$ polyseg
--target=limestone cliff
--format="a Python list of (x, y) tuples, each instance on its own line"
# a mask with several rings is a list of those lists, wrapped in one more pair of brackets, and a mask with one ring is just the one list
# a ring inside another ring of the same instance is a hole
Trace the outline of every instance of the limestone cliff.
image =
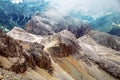
[[(16, 76), (16, 79), (21, 80), (21, 79), (26, 80), (32, 79), (33, 80), (119, 80), (120, 78), (120, 52), (116, 48), (112, 48), (112, 46), (113, 45), (106, 45), (106, 43), (113, 43), (113, 40), (114, 41), (119, 44), (120, 40), (118, 37), (113, 36), (101, 33), (99, 33), (98, 37), (96, 31), (91, 31), (85, 35), (77, 39), (74, 34), (66, 30), (64, 30), (58, 33), (48, 36), (41, 36), (30, 34), (19, 28), (14, 28), (11, 32), (7, 33), (7, 35), (3, 33), (1, 33), (0, 42), (1, 40), (0, 47), (0, 51), (3, 53), (0, 53), (0, 63), (1, 69), (0, 73), (7, 73), (5, 74), (0, 74), (4, 78), (2, 79), (9, 80), (9, 76), (13, 75), (13, 80)], [(108, 41), (107, 37), (108, 37), (111, 36), (111, 40)], [(12, 49), (5, 46), (13, 46), (13, 48)], [(120, 45), (114, 44), (113, 46), (116, 45), (117, 47)], [(28, 35), (33, 35), (30, 37), (26, 36)], [(99, 38), (102, 38), (99, 42)], [(31, 39), (29, 41), (29, 38), (33, 38)], [(22, 37), (17, 37), (20, 36)], [(101, 41), (102, 40), (103, 44)], [(5, 76), (7, 75), (8, 77)]]

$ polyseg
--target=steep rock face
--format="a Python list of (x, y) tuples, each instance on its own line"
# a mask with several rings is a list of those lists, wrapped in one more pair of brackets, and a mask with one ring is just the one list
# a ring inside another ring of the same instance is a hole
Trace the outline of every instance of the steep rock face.
[(76, 37), (70, 32), (65, 30), (63, 31), (62, 31), (59, 33), (57, 33), (47, 38), (48, 42), (47, 40), (48, 43), (45, 43), (48, 45), (45, 45), (46, 50), (48, 47), (49, 52), (52, 53), (52, 56), (62, 57), (66, 57), (70, 55), (74, 54), (78, 51), (80, 47), (78, 45), (76, 39), (77, 41)]
[(26, 24), (25, 30), (28, 32), (39, 35), (50, 35), (56, 32), (56, 33), (62, 31), (62, 30), (66, 30), (70, 31), (76, 35), (76, 37), (79, 37), (87, 33), (90, 29), (90, 28), (89, 24), (83, 22), (73, 17), (69, 16), (63, 17), (65, 18), (60, 18), (60, 20), (49, 16), (47, 16), (51, 14), (45, 13), (39, 13), (35, 15), (30, 19), (32, 20), (29, 20)]
[(97, 42), (97, 43), (106, 47), (109, 47), (118, 51), (120, 51), (120, 38), (116, 36), (114, 36), (104, 33), (98, 31), (94, 31), (92, 30), (90, 31), (89, 31), (88, 35)]
[[(97, 33), (93, 33), (93, 36), (92, 33), (93, 32), (95, 32), (97, 31), (94, 31), (90, 32), (88, 33), (88, 34), (80, 38), (79, 37), (80, 44), (84, 54), (87, 55), (87, 56), (89, 60), (85, 60), (85, 62), (89, 63), (91, 61), (96, 63), (101, 68), (108, 73), (115, 77), (119, 79), (120, 78), (119, 73), (120, 75), (120, 66), (119, 68), (120, 64), (119, 65), (120, 61), (120, 54), (119, 49), (117, 52), (117, 50), (113, 48), (112, 50), (111, 47), (115, 45), (116, 45), (115, 42), (111, 44), (114, 44), (112, 45), (108, 44), (110, 45), (101, 44), (104, 43), (111, 43), (111, 40), (114, 39), (118, 42), (117, 44), (120, 44), (118, 43), (120, 42), (119, 37), (117, 40), (116, 37), (112, 36), (108, 41), (107, 37), (111, 35), (108, 35), (104, 33), (99, 32), (99, 33), (97, 32)], [(101, 41), (102, 39), (102, 42), (103, 43), (98, 42), (99, 39)], [(101, 36), (101, 37), (99, 36), (100, 34)], [(119, 47), (119, 45), (116, 46)]]
[(30, 52), (32, 55), (34, 60), (37, 65), (38, 66), (42, 68), (49, 69), (51, 66), (51, 61), (48, 54), (44, 51), (43, 50), (44, 46), (43, 46), (39, 44), (35, 43), (30, 45), (31, 46), (29, 50), (27, 51)]
[[(14, 38), (18, 40), (20, 45), (24, 48), (23, 49), (27, 51), (27, 53), (23, 55), (26, 56), (26, 60), (28, 60), (28, 65), (29, 65), (33, 68), (35, 68), (35, 64), (38, 64), (36, 65), (42, 68), (47, 68), (51, 67), (51, 62), (49, 56), (43, 49), (44, 46), (40, 45), (42, 44), (38, 44), (41, 40), (45, 38), (42, 36), (35, 35), (28, 33), (22, 29), (18, 27), (14, 27), (11, 31), (7, 33), (9, 35)], [(36, 43), (37, 41), (38, 43)]]
[[(9, 69), (16, 72), (24, 72), (26, 70), (25, 59), (23, 55), (21, 54), (25, 53), (22, 48), (23, 47), (19, 46), (20, 45), (16, 42), (18, 41), (16, 41), (10, 37), (5, 34), (1, 32), (0, 33), (0, 52), (1, 60), (0, 61), (1, 65), (0, 66), (4, 68), (5, 69)], [(4, 61), (7, 62), (7, 63), (4, 63)], [(8, 66), (4, 64), (7, 64), (8, 63)]]
[[(92, 38), (89, 32), (88, 34), (87, 34), (83, 36), (78, 39), (70, 32), (66, 30), (64, 30), (60, 32), (50, 36), (45, 37), (40, 41), (38, 41), (35, 43), (28, 41), (29, 42), (20, 39), (19, 43), (23, 48), (24, 50), (28, 52), (29, 53), (24, 54), (25, 58), (26, 58), (27, 62), (26, 61), (27, 66), (34, 68), (32, 69), (26, 69), (28, 70), (24, 73), (22, 73), (26, 76), (27, 76), (33, 80), (76, 80), (116, 80), (118, 79), (119, 80), (119, 70), (120, 52), (102, 45), (95, 40), (97, 40), (99, 36), (92, 35), (96, 37), (96, 39)], [(119, 42), (118, 38), (115, 37), (116, 41)], [(40, 67), (35, 67), (36, 65)], [(16, 39), (19, 40), (19, 37)], [(13, 33), (12, 36), (14, 37)], [(44, 46), (40, 45), (43, 44)], [(30, 62), (34, 61), (33, 62), (33, 63)], [(35, 66), (32, 65), (36, 64), (35, 65)], [(19, 34), (21, 33), (20, 31)], [(35, 36), (38, 37), (40, 36)], [(32, 60), (31, 58), (32, 56)]]
[(51, 66), (51, 61), (49, 55), (50, 54), (48, 54), (43, 50), (44, 46), (40, 44), (36, 43), (34, 43), (23, 41), (19, 41), (19, 43), (27, 53), (28, 54), (23, 54), (26, 58), (28, 66), (29, 64), (31, 68), (32, 67), (34, 70), (36, 65), (41, 68), (45, 69), (49, 69)]
[(54, 33), (55, 32), (51, 30), (53, 29), (48, 25), (41, 22), (41, 18), (37, 16), (34, 17), (26, 23), (25, 31), (26, 30), (28, 32), (33, 33), (31, 34), (44, 35), (50, 35)]
[[(5, 34), (1, 32), (0, 33), (0, 58), (1, 56), (0, 62), (0, 66), (5, 69), (13, 71), (18, 73), (22, 73), (26, 71), (28, 67), (32, 67), (30, 68), (35, 69), (35, 67), (36, 65), (40, 67), (40, 68), (49, 69), (51, 66), (51, 62), (48, 54), (43, 51), (43, 46), (39, 44), (27, 42), (25, 47), (22, 47), (24, 46), (20, 44), (24, 43), (26, 42), (18, 41), (17, 41), (13, 39)], [(27, 48), (27, 44), (29, 44), (28, 46)]]

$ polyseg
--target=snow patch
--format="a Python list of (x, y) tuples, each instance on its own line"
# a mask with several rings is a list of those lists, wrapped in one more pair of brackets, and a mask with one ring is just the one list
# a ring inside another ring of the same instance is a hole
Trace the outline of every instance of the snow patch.
[(11, 2), (15, 4), (22, 3), (24, 1), (22, 0), (11, 0)]

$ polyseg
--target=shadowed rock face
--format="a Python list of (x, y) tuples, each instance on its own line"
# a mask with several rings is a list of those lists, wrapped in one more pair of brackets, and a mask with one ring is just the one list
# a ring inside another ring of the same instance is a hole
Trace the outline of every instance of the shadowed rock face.
[(22, 52), (22, 47), (20, 46), (19, 45), (15, 40), (8, 36), (5, 36), (7, 35), (1, 32), (0, 33), (0, 45), (1, 43), (0, 50), (0, 55), (4, 56), (5, 57), (18, 57), (22, 56), (23, 50)]
[(22, 41), (19, 41), (19, 43), (27, 53), (26, 54), (22, 54), (26, 57), (27, 64), (34, 69), (35, 69), (35, 67), (36, 65), (41, 68), (45, 69), (49, 69), (51, 66), (51, 61), (49, 57), (49, 54), (48, 54), (43, 50), (44, 46), (40, 44), (36, 43), (27, 42), (23, 41), (25, 42)]
[(29, 32), (33, 34), (40, 35), (53, 35), (51, 34), (59, 32), (63, 30), (67, 30), (73, 33), (77, 38), (84, 35), (85, 34), (90, 30), (90, 28), (89, 24), (83, 22), (77, 19), (70, 16), (68, 16), (59, 20), (62, 20), (60, 21), (53, 18), (48, 17), (46, 13), (42, 14), (44, 13), (40, 13), (35, 15), (30, 19), (32, 20), (29, 20), (26, 24), (25, 29), (28, 33)]
[[(66, 38), (64, 38), (64, 40), (62, 41), (62, 42), (56, 43), (57, 44), (51, 47), (48, 49), (52, 55), (52, 56), (57, 56), (57, 57), (66, 57), (70, 55), (75, 54), (75, 52), (77, 51), (76, 46), (75, 46), (74, 42), (70, 41), (69, 39)], [(64, 43), (63, 41), (65, 41), (68, 42), (68, 44)], [(63, 37), (59, 37), (63, 39)], [(70, 44), (69, 44), (70, 43)]]
[(37, 43), (32, 43), (34, 44), (30, 44), (30, 50), (29, 48), (28, 52), (31, 53), (36, 64), (38, 66), (42, 68), (49, 69), (51, 66), (51, 61), (48, 54), (44, 51), (43, 50), (44, 46), (41, 45)]
[(25, 43), (26, 42), (18, 41), (17, 41), (8, 36), (2, 32), (0, 32), (0, 58), (1, 56), (0, 63), (0, 67), (4, 68), (5, 69), (13, 71), (18, 73), (22, 73), (26, 71), (27, 69), (27, 67), (32, 67), (30, 68), (35, 69), (35, 67), (36, 65), (40, 67), (40, 68), (49, 69), (51, 66), (51, 62), (49, 56), (46, 52), (43, 51), (43, 46), (39, 44), (35, 43), (29, 43), (31, 42), (26, 43), (29, 44), (27, 49), (26, 46), (21, 45), (21, 43)]
[(110, 30), (110, 32), (107, 32), (110, 34), (120, 36), (120, 28), (112, 28), (114, 29)]
[[(6, 60), (5, 61), (8, 62), (8, 66), (5, 66), (2, 64), (0, 66), (6, 69), (7, 69), (17, 72), (22, 72), (26, 71), (25, 57), (23, 56), (24, 52), (22, 48), (17, 42), (18, 41), (16, 41), (2, 32), (0, 32), (0, 56), (2, 56), (4, 60), (5, 58)], [(5, 63), (1, 61), (3, 60), (2, 59), (1, 58), (0, 63)], [(9, 59), (7, 60), (8, 59), (6, 58), (11, 58), (11, 62)], [(6, 62), (5, 64), (7, 64)]]

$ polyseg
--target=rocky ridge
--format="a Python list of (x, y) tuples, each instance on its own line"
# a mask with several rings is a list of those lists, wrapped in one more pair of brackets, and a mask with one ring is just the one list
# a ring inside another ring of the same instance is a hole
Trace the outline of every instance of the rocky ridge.
[[(30, 33), (38, 35), (43, 35), (41, 36), (45, 35), (48, 36), (46, 35), (51, 35), (55, 33), (57, 33), (63, 30), (67, 30), (73, 33), (77, 38), (84, 35), (85, 34), (90, 30), (90, 25), (87, 23), (85, 23), (78, 19), (74, 17), (67, 15), (69, 16), (61, 17), (57, 18), (53, 16), (54, 15), (47, 13), (47, 12), (45, 13), (38, 13), (32, 16), (32, 18), (26, 23), (25, 30)], [(51, 17), (49, 16), (51, 15)]]
[[(115, 40), (116, 44), (114, 45), (117, 47), (119, 47), (119, 45), (115, 45), (118, 44), (120, 40), (119, 37), (109, 35), (101, 33), (97, 34), (99, 32), (94, 31), (90, 31), (85, 35), (77, 39), (74, 34), (66, 30), (64, 30), (60, 32), (49, 36), (45, 36), (41, 38), (40, 39), (41, 36), (34, 35), (34, 36), (29, 37), (27, 36), (28, 34), (31, 35), (31, 34), (26, 32), (23, 30), (19, 28), (15, 28), (10, 32), (6, 34), (16, 39), (12, 39), (15, 41), (16, 41), (17, 45), (21, 46), (22, 51), (26, 53), (22, 54), (24, 60), (25, 57), (24, 63), (25, 61), (26, 68), (25, 72), (21, 73), (23, 74), (25, 78), (29, 78), (28, 77), (33, 80), (65, 80), (63, 79), (70, 80), (119, 80), (120, 78), (119, 73), (120, 75), (120, 63), (119, 65), (120, 58), (120, 54), (119, 50), (116, 49), (118, 48), (112, 48), (112, 45), (106, 45), (108, 39), (106, 39), (109, 36), (111, 36), (111, 40), (109, 40), (109, 43), (113, 43)], [(99, 41), (99, 37), (103, 37), (104, 39)], [(30, 38), (34, 38), (35, 36), (37, 40), (32, 39), (30, 40), (28, 39)], [(16, 37), (20, 35), (20, 36), (24, 36), (26, 37)], [(30, 41), (23, 41), (25, 40), (29, 40)], [(15, 33), (17, 34), (12, 34)]]
[[(39, 44), (35, 43), (28, 43), (24, 41), (25, 42), (21, 41), (18, 41), (10, 37), (2, 32), (0, 32), (0, 58), (1, 56), (0, 61), (1, 65), (0, 66), (1, 68), (13, 71), (17, 73), (22, 73), (28, 70), (26, 69), (29, 67), (33, 69), (37, 66), (36, 65), (40, 67), (45, 69), (49, 69), (51, 66), (51, 62), (48, 54), (43, 50), (43, 46)], [(26, 44), (26, 48), (25, 45), (24, 48), (22, 44)]]

